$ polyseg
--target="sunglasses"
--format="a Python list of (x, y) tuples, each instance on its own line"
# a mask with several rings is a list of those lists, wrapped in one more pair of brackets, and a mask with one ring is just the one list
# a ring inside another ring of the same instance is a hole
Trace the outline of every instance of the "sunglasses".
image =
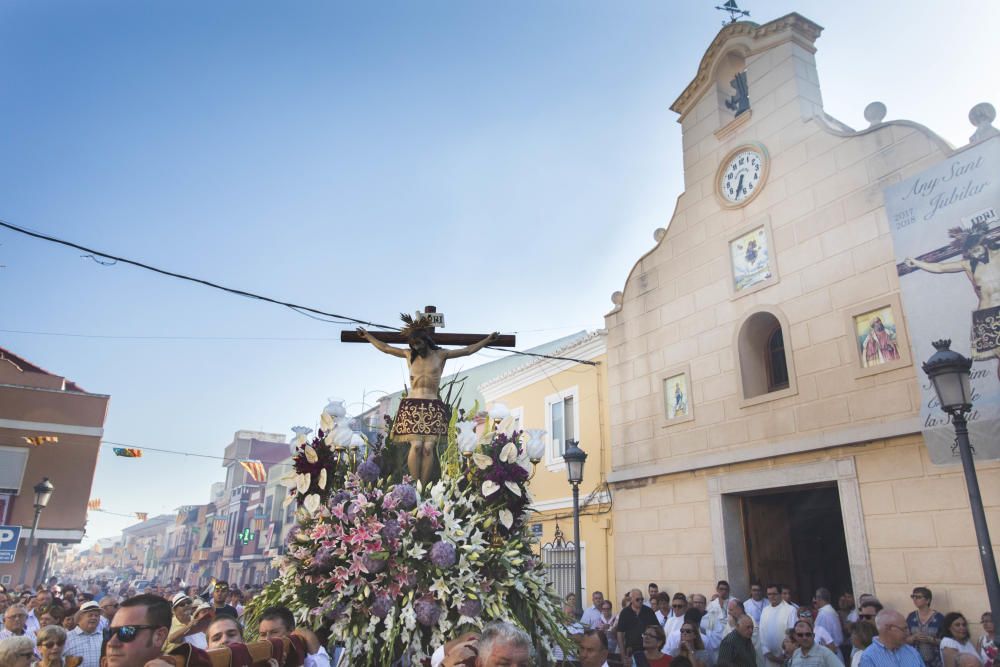
[(24, 652), (20, 653), (15, 654), (21, 658), (30, 658), (34, 657), (34, 653), (32, 652)]
[(684, 608), (684, 604), (672, 604), (671, 607), (675, 609), (680, 609)]
[(909, 597), (911, 597), (911, 599), (925, 599), (926, 596), (919, 594), (913, 594)]
[(62, 646), (66, 643), (63, 641), (51, 641), (42, 643), (38, 645), (46, 648), (50, 649), (54, 648), (58, 646)]
[(135, 640), (141, 630), (148, 629), (156, 629), (163, 626), (149, 625), (126, 625), (117, 627), (109, 627), (106, 631), (106, 636), (109, 641), (116, 636), (120, 643), (129, 643)]
[(794, 634), (798, 637), (802, 638), (806, 638), (813, 637), (815, 633), (809, 632), (803, 633), (797, 632)]

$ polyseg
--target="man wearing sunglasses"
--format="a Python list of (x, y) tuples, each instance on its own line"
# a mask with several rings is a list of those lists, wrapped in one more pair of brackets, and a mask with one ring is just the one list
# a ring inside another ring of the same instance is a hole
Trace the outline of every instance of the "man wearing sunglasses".
[(815, 643), (813, 627), (809, 622), (801, 620), (794, 625), (794, 638), (799, 647), (794, 652), (790, 663), (790, 667), (843, 667), (843, 663), (830, 649), (823, 645)]
[(108, 628), (108, 637), (105, 648), (107, 667), (143, 667), (160, 656), (169, 631), (172, 616), (169, 603), (165, 599), (149, 594), (141, 594), (128, 599), (121, 603)]
[(230, 616), (234, 618), (239, 618), (239, 613), (236, 608), (226, 602), (229, 595), (229, 584), (225, 581), (219, 581), (215, 583), (212, 592), (212, 599), (214, 607), (215, 616)]
[(68, 656), (77, 656), (83, 659), (81, 667), (99, 667), (103, 640), (103, 635), (99, 628), (99, 624), (101, 617), (101, 609), (98, 603), (93, 601), (86, 601), (80, 608), (76, 615), (77, 627), (68, 633), (64, 654)]

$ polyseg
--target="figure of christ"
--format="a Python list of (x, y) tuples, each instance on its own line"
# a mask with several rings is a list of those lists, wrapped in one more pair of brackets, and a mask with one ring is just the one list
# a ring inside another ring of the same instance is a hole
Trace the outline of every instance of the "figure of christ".
[(496, 331), (473, 345), (456, 349), (442, 349), (433, 342), (433, 328), (419, 320), (403, 329), (408, 335), (408, 349), (392, 346), (379, 340), (360, 327), (357, 333), (383, 353), (406, 359), (410, 375), (410, 389), (407, 397), (402, 400), (389, 437), (394, 440), (407, 442), (411, 445), (406, 462), (411, 476), (427, 484), (432, 473), (436, 445), (439, 438), (446, 435), (450, 418), (449, 409), (439, 397), (439, 387), (446, 360), (472, 355), (497, 340), (499, 335)]
[[(964, 273), (971, 283), (979, 301), (978, 307), (972, 314), (972, 327), (971, 338), (972, 358), (976, 360), (1000, 359), (1000, 262), (994, 261), (994, 252), (1000, 248), (989, 236), (989, 228), (984, 222), (968, 228), (956, 227), (950, 230), (949, 234), (961, 249), (962, 259), (958, 261), (936, 263), (907, 258), (903, 262), (906, 266), (937, 274), (946, 273)], [(996, 371), (1000, 379), (1000, 362)]]

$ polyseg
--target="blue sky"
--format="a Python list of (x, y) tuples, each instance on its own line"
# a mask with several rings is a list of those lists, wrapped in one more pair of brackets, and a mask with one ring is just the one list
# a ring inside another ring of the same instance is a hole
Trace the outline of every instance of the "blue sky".
[[(519, 332), (520, 347), (600, 325), (634, 261), (652, 246), (652, 230), (667, 223), (682, 187), (679, 126), (669, 106), (691, 78), (722, 17), (711, 2), (434, 2), (332, 3), (57, 1), (25, 0), (0, 4), (0, 218), (166, 268), (315, 307), (391, 324), (398, 312), (433, 303), (446, 313), (450, 330)], [(369, 349), (334, 342), (341, 327), (123, 266), (103, 267), (71, 251), (0, 231), (0, 345), (98, 392), (112, 394), (106, 439), (144, 446), (218, 454), (240, 427), (285, 432), (297, 422), (312, 425), (327, 397), (343, 397), (359, 411), (364, 391), (400, 389), (406, 366)], [(827, 113), (861, 128), (863, 107), (877, 98), (887, 104), (889, 117), (921, 121), (958, 146), (973, 132), (965, 115), (977, 101), (1000, 103), (1000, 74), (1000, 43), (993, 33), (1000, 11), (996, 2), (963, 2), (959, 13), (942, 3), (825, 2), (753, 2), (751, 19), (762, 23), (794, 10), (826, 27), (816, 54)], [(157, 513), (208, 499), (208, 486), (223, 476), (216, 463), (150, 452), (140, 461), (117, 458), (101, 453), (93, 493), (111, 511)], [(10, 330), (118, 336), (330, 338), (279, 341), (102, 339), (15, 333)], [(88, 538), (113, 535), (130, 521), (92, 513)]]

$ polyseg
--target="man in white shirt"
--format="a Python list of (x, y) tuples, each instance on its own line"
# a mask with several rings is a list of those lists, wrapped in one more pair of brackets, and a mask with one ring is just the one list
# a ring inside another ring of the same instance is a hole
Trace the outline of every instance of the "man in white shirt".
[(716, 631), (716, 627), (720, 624), (726, 624), (728, 613), (728, 605), (730, 598), (730, 587), (728, 582), (724, 580), (720, 580), (717, 584), (716, 591), (717, 594), (707, 607), (705, 619), (703, 621), (703, 627), (707, 633), (711, 634)]
[(259, 624), (259, 638), (264, 639), (271, 639), (284, 638), (293, 633), (299, 635), (305, 640), (307, 653), (302, 667), (331, 667), (330, 657), (319, 641), (318, 637), (312, 631), (305, 628), (296, 628), (293, 614), (286, 607), (277, 606), (267, 608), (262, 612)]
[(99, 627), (99, 623), (101, 616), (101, 609), (97, 602), (89, 601), (82, 605), (76, 616), (78, 626), (69, 632), (63, 653), (64, 656), (77, 656), (84, 658), (81, 667), (99, 667), (103, 640), (103, 634)]
[(764, 592), (760, 583), (752, 583), (750, 590), (750, 598), (744, 601), (744, 607), (748, 615), (753, 619), (755, 623), (759, 625), (761, 614), (763, 610), (768, 603), (763, 594)]
[(844, 642), (843, 629), (840, 616), (831, 603), (831, 594), (829, 590), (821, 587), (817, 589), (814, 599), (818, 611), (816, 617), (816, 626), (821, 627), (827, 631), (832, 639), (835, 646), (839, 647)]
[(202, 601), (196, 606), (193, 600), (183, 592), (176, 594), (172, 600), (171, 606), (173, 618), (165, 651), (168, 652), (182, 643), (187, 643), (201, 649), (207, 649), (207, 638), (205, 632), (212, 621), (211, 606), (206, 602)]
[(766, 592), (768, 604), (762, 612), (759, 627), (761, 646), (767, 664), (773, 666), (780, 665), (784, 663), (782, 645), (788, 629), (793, 628), (796, 621), (795, 609), (781, 598), (779, 585), (767, 585)]
[[(697, 626), (700, 624), (702, 616), (701, 611), (695, 608), (689, 608), (682, 619), (681, 623), (677, 625), (677, 629), (667, 635), (665, 644), (661, 650), (662, 653), (675, 657), (679, 654), (681, 641), (681, 634), (680, 629), (686, 623)], [(707, 635), (702, 629), (700, 633), (703, 645), (707, 651), (717, 650), (720, 640), (716, 637), (713, 646), (713, 636)]]
[(599, 591), (595, 591), (592, 595), (593, 606), (585, 610), (581, 618), (580, 623), (585, 629), (596, 629), (602, 622), (602, 617), (601, 608), (604, 601), (603, 593)]
[(40, 624), (38, 616), (40, 616), (42, 610), (47, 608), (51, 604), (52, 596), (48, 590), (40, 589), (35, 596), (29, 603), (28, 608), (28, 614), (25, 627), (29, 631), (34, 634), (40, 629)]
[(678, 592), (674, 595), (670, 605), (670, 614), (666, 617), (663, 625), (665, 634), (668, 638), (673, 633), (679, 630), (683, 622), (685, 614), (688, 608), (688, 601), (686, 597), (683, 593)]

